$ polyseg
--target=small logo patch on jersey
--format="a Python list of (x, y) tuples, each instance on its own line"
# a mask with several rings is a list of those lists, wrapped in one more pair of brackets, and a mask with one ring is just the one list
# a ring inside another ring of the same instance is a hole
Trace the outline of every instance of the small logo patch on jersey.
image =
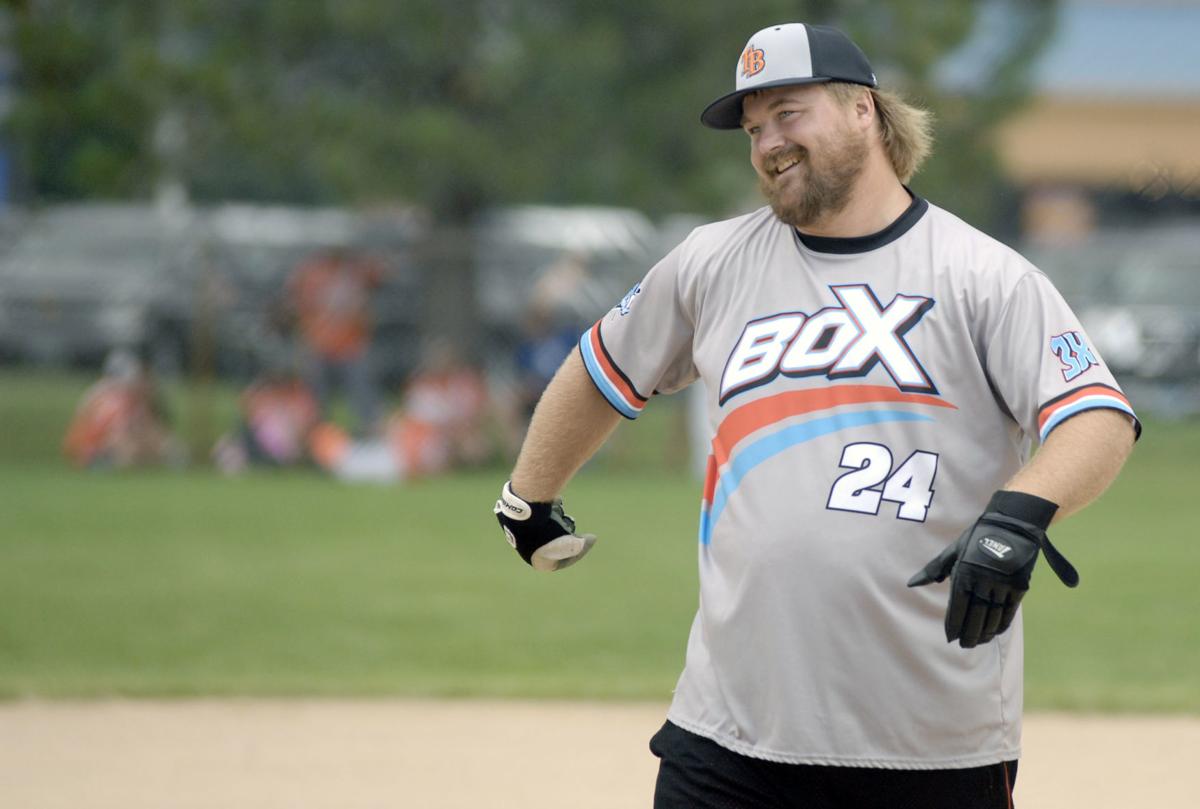
[(990, 537), (984, 537), (979, 540), (979, 544), (981, 548), (999, 560), (1005, 560), (1012, 550), (1012, 547), (1000, 541)]
[(743, 78), (749, 78), (761, 72), (765, 67), (765, 51), (755, 48), (751, 42), (747, 47), (743, 53), (741, 61), (741, 71)]
[(1063, 366), (1062, 373), (1064, 380), (1070, 382), (1084, 373), (1091, 368), (1100, 364), (1097, 358), (1079, 331), (1070, 331), (1050, 338), (1050, 349), (1060, 360)]
[(617, 307), (619, 314), (622, 316), (629, 314), (633, 301), (634, 297), (641, 292), (641, 286), (639, 282), (622, 298)]

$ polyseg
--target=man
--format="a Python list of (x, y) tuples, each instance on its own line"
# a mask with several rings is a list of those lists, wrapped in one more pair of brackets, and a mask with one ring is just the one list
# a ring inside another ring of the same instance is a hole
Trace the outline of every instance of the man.
[(1113, 481), (1140, 429), (1132, 410), (1067, 306), (1045, 277), (1019, 255), (910, 192), (904, 185), (930, 149), (926, 114), (881, 90), (863, 52), (835, 28), (789, 23), (755, 33), (737, 61), (736, 90), (706, 108), (701, 121), (717, 129), (743, 128), (769, 208), (696, 230), (585, 335), (544, 395), (509, 483), (495, 508), (511, 544), (537, 569), (557, 569), (582, 558), (595, 538), (578, 534), (556, 498), (572, 475), (622, 418), (635, 418), (650, 396), (703, 380), (713, 436), (699, 530), (700, 604), (667, 723), (650, 744), (660, 761), (656, 807), (1009, 807), (1019, 749), (1022, 677), (1021, 601), (1039, 550), (1068, 585), (1078, 577), (1044, 536), (1049, 522), (1084, 507)]
[(181, 467), (187, 462), (186, 447), (172, 431), (162, 394), (154, 377), (140, 357), (127, 349), (115, 349), (106, 357), (102, 377), (84, 392), (69, 425), (63, 444), (64, 455), (78, 468), (103, 469), (166, 465)]
[(382, 280), (382, 273), (377, 265), (344, 249), (333, 249), (306, 259), (293, 270), (286, 282), (286, 305), (295, 319), (303, 342), (307, 380), (316, 395), (322, 419), (328, 419), (335, 386), (340, 384), (347, 393), (356, 422), (356, 432), (361, 435), (372, 434), (378, 426), (379, 397), (370, 364), (371, 322), (371, 296)]

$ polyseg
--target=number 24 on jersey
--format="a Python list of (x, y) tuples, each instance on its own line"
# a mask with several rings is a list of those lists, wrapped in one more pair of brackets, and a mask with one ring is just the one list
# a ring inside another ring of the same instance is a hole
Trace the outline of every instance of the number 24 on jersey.
[(882, 502), (898, 503), (896, 515), (899, 519), (920, 522), (924, 521), (933, 498), (933, 484), (938, 464), (938, 454), (918, 450), (893, 469), (893, 455), (889, 448), (878, 443), (862, 442), (847, 445), (843, 450), (839, 466), (852, 470), (841, 475), (833, 483), (827, 503), (827, 509), (874, 515), (879, 514)]

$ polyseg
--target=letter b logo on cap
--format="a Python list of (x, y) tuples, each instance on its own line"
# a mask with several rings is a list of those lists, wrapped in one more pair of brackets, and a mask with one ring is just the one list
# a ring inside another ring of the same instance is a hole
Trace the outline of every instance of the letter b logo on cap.
[(742, 54), (742, 77), (748, 78), (757, 74), (765, 68), (765, 52), (761, 49), (755, 49), (751, 43)]

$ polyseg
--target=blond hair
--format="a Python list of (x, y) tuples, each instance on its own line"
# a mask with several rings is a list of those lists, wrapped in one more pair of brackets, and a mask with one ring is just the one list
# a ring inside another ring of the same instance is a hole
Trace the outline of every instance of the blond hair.
[(907, 183), (930, 154), (933, 140), (931, 112), (908, 103), (897, 93), (845, 82), (830, 82), (825, 85), (835, 100), (845, 106), (856, 101), (863, 90), (869, 91), (874, 101), (882, 145), (896, 174), (902, 183)]

